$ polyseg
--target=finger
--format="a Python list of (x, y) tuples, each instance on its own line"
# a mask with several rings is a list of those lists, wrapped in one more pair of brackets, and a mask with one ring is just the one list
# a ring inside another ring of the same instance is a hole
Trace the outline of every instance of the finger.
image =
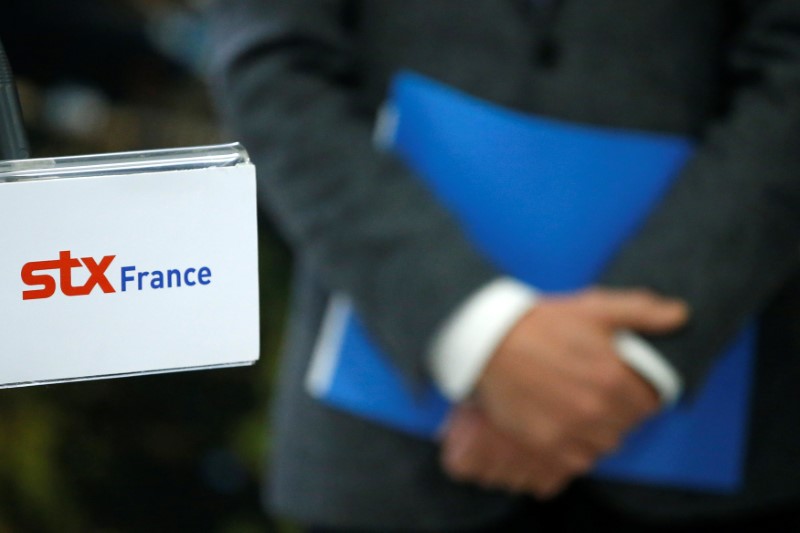
[(482, 450), (480, 467), (473, 470), (474, 480), (487, 486), (513, 491), (518, 491), (522, 489), (530, 478), (543, 478), (549, 475), (549, 468), (540, 458), (536, 450), (526, 446), (510, 434), (497, 427), (480, 410), (473, 410), (469, 415), (472, 426), (476, 431)]
[(463, 480), (474, 480), (486, 466), (487, 453), (485, 443), (480, 435), (482, 426), (479, 413), (474, 407), (461, 406), (456, 408), (450, 418), (441, 449), (441, 462), (444, 469), (447, 473), (456, 479)]
[[(592, 468), (597, 458), (608, 450), (611, 446), (615, 445), (618, 439), (612, 437), (617, 431), (606, 427), (602, 420), (593, 425), (586, 425), (582, 427), (576, 424), (564, 424), (557, 413), (551, 416), (541, 417), (536, 427), (535, 432), (531, 432), (520, 441), (524, 447), (542, 459), (542, 464), (547, 466), (550, 471), (572, 475), (582, 475)], [(603, 435), (606, 431), (608, 436)]]
[[(555, 417), (554, 421), (581, 431), (597, 429), (607, 429), (606, 434), (627, 430), (631, 423), (639, 419), (640, 413), (636, 403), (641, 392), (628, 382), (631, 378), (626, 365), (620, 361), (609, 338), (599, 333), (584, 335), (584, 341), (573, 345), (570, 352), (546, 354), (540, 358), (536, 387), (528, 394), (536, 403), (536, 409), (530, 408), (518, 419), (529, 427), (531, 431), (529, 442), (535, 444), (539, 433), (548, 429), (540, 424), (542, 417)], [(604, 439), (599, 443), (605, 450), (608, 439)], [(580, 358), (575, 361), (575, 353)]]
[(629, 427), (620, 428), (598, 424), (590, 428), (573, 437), (573, 447), (575, 451), (569, 453), (574, 455), (577, 459), (573, 464), (579, 467), (582, 461), (590, 461), (589, 467), (581, 470), (576, 470), (576, 473), (585, 473), (593, 468), (599, 459), (616, 451), (619, 447), (624, 437), (629, 432)]
[(507, 472), (499, 487), (514, 493), (527, 493), (537, 497), (545, 497), (557, 491), (559, 487), (565, 486), (575, 475), (570, 473), (567, 469), (561, 466), (557, 458), (542, 456), (536, 455), (528, 455), (525, 461), (519, 461), (514, 469)]
[(521, 431), (512, 431), (531, 446), (541, 446), (547, 449), (554, 449), (571, 439), (579, 439), (598, 454), (606, 454), (619, 446), (622, 435), (659, 409), (660, 403), (655, 391), (639, 375), (620, 360), (614, 352), (609, 351), (602, 360), (585, 364), (582, 368), (585, 375), (573, 374), (568, 378), (566, 373), (548, 367), (546, 374), (549, 379), (541, 384), (532, 396), (539, 403), (522, 412), (517, 419)]
[(446, 471), (452, 476), (457, 479), (478, 484), (486, 488), (499, 489), (514, 492), (525, 491), (530, 477), (537, 478), (537, 462), (533, 455), (513, 439), (493, 427), (481, 413), (474, 409), (457, 409), (450, 424), (443, 452), (442, 461)]
[[(528, 393), (535, 404), (520, 412), (514, 421), (518, 425), (508, 428), (530, 445), (547, 447), (551, 444), (550, 438), (563, 440), (570, 437), (584, 436), (583, 440), (599, 453), (607, 453), (617, 447), (622, 434), (626, 433), (635, 425), (658, 410), (660, 403), (657, 393), (646, 381), (619, 358), (609, 339), (600, 337), (592, 345), (580, 349), (595, 351), (593, 356), (583, 355), (580, 364), (570, 364), (567, 356), (542, 357), (536, 389)], [(552, 429), (558, 425), (562, 430)]]
[(648, 290), (643, 289), (623, 290), (591, 289), (579, 296), (579, 300), (585, 311), (602, 321), (606, 325), (614, 329), (627, 328), (650, 333), (664, 333), (678, 328), (688, 320), (689, 312), (687, 304), (681, 300), (660, 296)]
[(473, 407), (459, 407), (453, 415), (449, 425), (442, 451), (442, 462), (446, 472), (456, 479), (476, 483), (486, 487), (495, 488), (513, 489), (521, 483), (521, 472), (535, 464), (535, 459), (529, 451), (507, 434), (496, 428), (481, 411)]
[(660, 409), (661, 405), (661, 401), (656, 389), (637, 372), (622, 362), (622, 372), (626, 374), (628, 378), (625, 382), (627, 385), (624, 395), (629, 405), (633, 405), (639, 409), (640, 416), (644, 417), (649, 416)]
[(644, 419), (657, 411), (660, 407), (660, 399), (656, 390), (640, 375), (621, 360), (617, 359), (608, 362), (602, 384), (606, 391), (611, 403), (610, 407), (616, 417), (628, 427), (639, 423)]
[(472, 407), (462, 407), (455, 412), (448, 431), (449, 444), (452, 444), (451, 452), (459, 448), (460, 457), (444, 459), (451, 462), (450, 469), (458, 472), (459, 479), (476, 483), (488, 488), (502, 489), (513, 492), (525, 492), (533, 494), (550, 494), (578, 472), (585, 470), (585, 465), (564, 457), (560, 452), (550, 456), (522, 443), (494, 425), (479, 409)]
[(567, 476), (561, 476), (554, 479), (545, 484), (541, 484), (533, 490), (533, 494), (539, 501), (546, 501), (555, 497), (563, 491), (573, 479)]
[(473, 460), (467, 461), (465, 469), (461, 471), (460, 479), (476, 483), (485, 487), (515, 492), (525, 492), (540, 498), (550, 497), (560, 491), (574, 478), (590, 470), (601, 453), (577, 439), (566, 442), (550, 450), (542, 450), (524, 444), (496, 426), (478, 409), (464, 410), (452, 424), (453, 432), (451, 436), (457, 436), (458, 432), (469, 427), (470, 433), (463, 435), (470, 438), (473, 447), (469, 452)]
[(567, 469), (560, 467), (557, 459), (548, 459), (545, 463), (547, 467), (536, 470), (530, 470), (525, 472), (526, 476), (521, 491), (530, 494), (540, 500), (544, 500), (552, 498), (564, 489), (577, 476), (570, 473)]

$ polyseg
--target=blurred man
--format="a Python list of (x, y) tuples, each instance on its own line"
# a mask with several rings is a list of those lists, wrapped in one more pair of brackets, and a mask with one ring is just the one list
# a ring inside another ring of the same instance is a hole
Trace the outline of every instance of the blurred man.
[[(469, 530), (505, 526), (539, 527), (554, 508), (579, 511), (557, 514), (558, 530), (582, 529), (581, 517), (633, 531), (655, 523), (716, 528), (749, 527), (753, 516), (796, 517), (783, 508), (800, 500), (800, 465), (793, 457), (800, 444), (800, 406), (786, 399), (800, 376), (800, 336), (791, 329), (800, 243), (800, 152), (794, 144), (800, 124), (800, 7), (796, 1), (734, 2), (673, 0), (545, 1), (419, 1), (229, 0), (212, 7), (215, 42), (215, 90), (223, 117), (249, 150), (259, 170), (259, 197), (295, 248), (297, 265), (295, 298), (275, 418), (276, 443), (268, 494), (272, 508), (307, 524), (347, 530)], [(401, 67), (415, 70), (483, 98), (521, 110), (578, 122), (673, 133), (697, 138), (700, 147), (664, 201), (603, 279), (618, 290), (591, 290), (560, 298), (545, 296), (495, 271), (468, 243), (450, 217), (396, 160), (373, 150), (370, 139), (375, 113), (392, 75)], [(586, 480), (547, 505), (509, 495), (516, 490), (544, 499), (560, 492), (659, 406), (658, 395), (691, 391), (702, 381), (714, 356), (749, 315), (761, 313), (762, 325), (745, 488), (735, 495), (717, 496)], [(463, 401), (441, 449), (319, 405), (301, 387), (330, 292), (349, 293), (372, 335), (412, 382), (433, 377), (454, 401)], [(621, 362), (611, 342), (613, 331), (628, 328), (644, 333), (673, 333), (687, 317), (685, 305), (623, 287), (644, 287), (687, 300), (693, 314), (688, 328), (641, 344), (660, 370), (656, 375), (639, 374)]]

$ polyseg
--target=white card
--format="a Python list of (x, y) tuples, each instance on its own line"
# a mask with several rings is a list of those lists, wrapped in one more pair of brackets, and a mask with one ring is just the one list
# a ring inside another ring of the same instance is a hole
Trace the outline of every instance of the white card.
[(39, 178), (0, 183), (0, 327), (0, 387), (254, 363), (259, 352), (258, 287), (255, 169), (246, 159), (230, 166), (179, 169), (182, 165), (119, 174)]

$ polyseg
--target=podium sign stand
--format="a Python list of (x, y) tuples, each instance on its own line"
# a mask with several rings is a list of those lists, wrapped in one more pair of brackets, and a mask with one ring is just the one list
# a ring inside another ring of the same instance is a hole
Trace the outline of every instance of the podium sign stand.
[(257, 245), (255, 171), (240, 144), (207, 147), (47, 159), (32, 159), (0, 162), (0, 311), (0, 386), (5, 387), (202, 368), (251, 364), (259, 357)]

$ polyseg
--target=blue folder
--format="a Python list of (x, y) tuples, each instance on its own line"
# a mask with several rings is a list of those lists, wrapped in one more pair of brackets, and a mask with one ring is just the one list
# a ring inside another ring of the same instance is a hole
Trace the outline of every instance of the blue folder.
[[(393, 81), (383, 135), (389, 149), (402, 158), (445, 207), (454, 213), (473, 242), (500, 270), (547, 292), (571, 291), (590, 285), (662, 197), (693, 150), (692, 142), (681, 137), (645, 132), (576, 124), (524, 114), (483, 101), (416, 74), (403, 71)], [(599, 463), (592, 475), (604, 478), (714, 492), (734, 492), (741, 487), (747, 430), (749, 394), (756, 330), (752, 320), (720, 355), (703, 387), (692, 397), (679, 402), (632, 433), (618, 452)], [(310, 393), (327, 404), (423, 438), (435, 439), (451, 406), (433, 385), (422, 391), (409, 385), (373, 343), (344, 295), (332, 300), (307, 380)]]

